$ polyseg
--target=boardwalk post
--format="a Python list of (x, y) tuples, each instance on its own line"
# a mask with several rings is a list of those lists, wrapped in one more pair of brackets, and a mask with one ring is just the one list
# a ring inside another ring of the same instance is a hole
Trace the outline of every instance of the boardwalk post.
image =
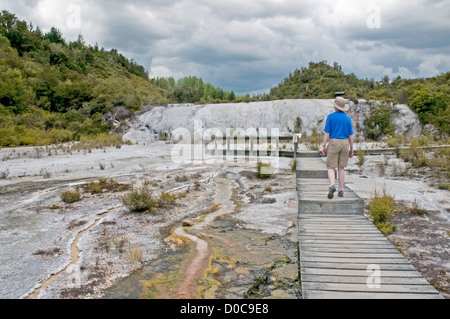
[(301, 134), (295, 134), (293, 135), (294, 151), (294, 161), (296, 160), (298, 148), (298, 141), (300, 137), (301, 139)]

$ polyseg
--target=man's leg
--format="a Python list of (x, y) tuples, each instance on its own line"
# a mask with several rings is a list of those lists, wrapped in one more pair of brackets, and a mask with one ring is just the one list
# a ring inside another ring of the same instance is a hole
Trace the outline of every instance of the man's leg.
[(339, 188), (338, 194), (339, 198), (344, 196), (345, 176), (345, 169), (348, 165), (349, 149), (349, 144), (348, 140), (341, 140), (341, 148), (339, 156), (338, 166), (338, 170)]
[(335, 181), (335, 169), (328, 169), (328, 176), (330, 184), (328, 195), (328, 198), (331, 199), (334, 197), (334, 193), (336, 192)]
[(330, 185), (330, 186), (335, 184), (335, 169), (328, 169), (328, 177)]
[(342, 190), (344, 189), (345, 179), (345, 169), (343, 167), (339, 167), (338, 170), (339, 187), (340, 190)]
[(334, 197), (334, 193), (336, 192), (335, 181), (335, 169), (338, 165), (339, 149), (336, 149), (335, 145), (336, 141), (335, 140), (331, 140), (328, 146), (327, 158), (327, 162), (328, 176), (330, 187), (329, 186), (328, 198), (331, 199)]

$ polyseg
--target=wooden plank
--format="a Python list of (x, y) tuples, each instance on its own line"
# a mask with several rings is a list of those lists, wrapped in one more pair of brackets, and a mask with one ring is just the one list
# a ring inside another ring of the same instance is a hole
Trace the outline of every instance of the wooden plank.
[(325, 231), (317, 231), (310, 230), (300, 231), (299, 237), (305, 240), (312, 240), (316, 238), (332, 238), (333, 235), (336, 235), (336, 240), (343, 235), (347, 234), (348, 238), (355, 240), (359, 236), (361, 237), (366, 234), (367, 236), (380, 239), (378, 241), (383, 241), (393, 245), (380, 233), (368, 230), (370, 231), (359, 233), (362, 231), (355, 229), (352, 230), (349, 230), (350, 234), (342, 231), (336, 231), (330, 230), (329, 232)]
[[(306, 276), (312, 276), (314, 279), (314, 276), (328, 275), (338, 277), (342, 277), (353, 276), (355, 277), (368, 276), (367, 268), (365, 269), (341, 269), (319, 268), (301, 268), (301, 273), (308, 278), (310, 278)], [(393, 269), (395, 270), (383, 270), (380, 275), (384, 278), (391, 277), (401, 277), (420, 278), (424, 278), (415, 270), (399, 270)]]
[[(301, 260), (301, 267), (312, 268), (318, 268), (341, 269), (356, 269), (363, 270), (367, 271), (368, 266), (374, 264), (366, 263), (343, 263), (335, 262), (331, 263), (321, 262), (310, 262)], [(380, 264), (381, 272), (385, 270), (416, 270), (411, 264)]]
[(323, 290), (330, 291), (353, 292), (360, 292), (383, 293), (430, 293), (435, 294), (436, 290), (430, 285), (409, 285), (387, 284), (380, 284), (379, 287), (371, 288), (365, 283), (336, 283), (314, 282), (302, 282), (302, 287), (307, 290)]
[(363, 215), (354, 215), (350, 214), (346, 215), (345, 214), (341, 215), (329, 214), (324, 214), (319, 217), (315, 214), (310, 214), (306, 213), (299, 216), (299, 219), (312, 220), (316, 219), (315, 220), (319, 221), (323, 219), (325, 221), (335, 220), (340, 221), (349, 221), (353, 219), (358, 220), (369, 220)]
[(333, 238), (331, 239), (303, 239), (302, 242), (303, 245), (309, 245), (307, 244), (314, 245), (314, 244), (321, 245), (326, 245), (330, 244), (335, 245), (354, 245), (359, 246), (357, 245), (366, 246), (389, 246), (390, 243), (386, 243), (385, 241), (381, 240), (375, 240), (377, 239), (371, 240), (349, 240)]
[(373, 252), (382, 253), (394, 253), (398, 252), (395, 248), (387, 246), (384, 248), (378, 248), (375, 250), (371, 247), (363, 247), (359, 246), (347, 247), (338, 247), (340, 246), (333, 247), (329, 247), (325, 246), (321, 247), (308, 247), (302, 246), (302, 251), (305, 252), (321, 252), (325, 253), (329, 252), (344, 253), (375, 253)]
[(346, 252), (322, 251), (310, 251), (306, 250), (299, 253), (303, 257), (325, 257), (346, 258), (350, 256), (360, 258), (400, 258), (405, 259), (405, 256), (399, 256), (399, 254), (395, 252), (391, 252), (387, 251), (388, 252), (382, 253), (378, 252), (378, 251), (370, 253), (366, 252), (354, 252), (350, 251)]
[(422, 299), (442, 299), (441, 295), (435, 294), (413, 293), (384, 293), (362, 292), (344, 292), (328, 291), (308, 290), (304, 292), (303, 298), (306, 299)]
[(367, 237), (377, 237), (382, 238), (380, 234), (378, 232), (371, 230), (359, 230), (356, 229), (352, 230), (316, 230), (318, 231), (312, 230), (302, 230), (300, 236), (307, 237), (317, 236), (328, 237), (336, 237), (351, 236), (356, 237), (354, 236)]
[[(302, 283), (311, 282), (337, 283), (354, 283), (367, 284), (368, 279), (368, 275), (364, 276), (343, 276), (327, 275), (323, 275), (305, 276), (302, 281)], [(382, 274), (380, 281), (382, 285), (386, 284), (409, 285), (429, 285), (429, 282), (421, 276), (415, 277), (398, 277), (387, 277)]]
[(367, 221), (356, 221), (352, 223), (332, 221), (327, 222), (311, 221), (310, 222), (304, 221), (300, 221), (299, 223), (299, 227), (319, 228), (319, 229), (323, 227), (339, 229), (344, 228), (353, 228), (372, 229), (377, 230), (377, 229), (374, 225)]
[(317, 228), (319, 229), (323, 228), (334, 229), (342, 229), (355, 228), (368, 229), (379, 230), (375, 227), (367, 222), (359, 221), (357, 222), (353, 223), (349, 223), (327, 222), (307, 222), (307, 224), (301, 222), (299, 223), (299, 227)]
[(328, 228), (326, 229), (337, 229), (335, 230), (352, 228), (369, 229), (378, 230), (375, 226), (363, 221), (358, 221), (354, 223), (349, 223), (327, 222), (307, 222), (307, 224), (301, 222), (299, 223), (299, 227), (322, 229)]
[(335, 232), (331, 233), (323, 232), (302, 232), (301, 237), (306, 238), (310, 238), (314, 236), (314, 238), (321, 239), (334, 239), (338, 240), (345, 239), (352, 240), (365, 239), (363, 240), (378, 239), (385, 240), (384, 238), (379, 235), (381, 234), (375, 233), (349, 233)]
[(349, 257), (351, 256), (345, 257), (320, 257), (300, 255), (302, 256), (300, 258), (302, 262), (332, 263), (342, 263), (340, 264), (349, 263), (354, 263), (367, 264), (371, 265), (374, 264), (380, 265), (385, 264), (410, 264), (405, 258), (388, 258), (374, 257), (370, 258), (364, 257), (366, 258)]
[[(351, 245), (349, 244), (344, 245), (336, 244), (317, 244), (313, 246), (307, 246), (301, 245), (301, 251), (308, 252), (327, 252), (348, 253), (376, 253), (374, 252), (383, 253), (394, 253), (399, 252), (394, 248), (387, 245), (359, 245), (355, 243)], [(302, 252), (299, 253), (302, 254)]]
[(387, 244), (391, 245), (391, 243), (386, 243), (385, 239), (378, 236), (379, 235), (373, 236), (374, 235), (361, 236), (358, 234), (353, 235), (348, 235), (347, 237), (340, 235), (319, 235), (299, 236), (302, 240), (302, 244), (319, 243), (335, 243), (337, 244), (344, 243), (355, 244), (353, 243), (370, 244), (378, 243), (381, 244)]

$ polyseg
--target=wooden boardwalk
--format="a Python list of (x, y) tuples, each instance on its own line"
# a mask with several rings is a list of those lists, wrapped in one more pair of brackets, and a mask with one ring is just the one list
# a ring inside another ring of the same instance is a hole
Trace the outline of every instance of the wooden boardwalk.
[(304, 299), (442, 299), (441, 295), (428, 282), (367, 218), (363, 213), (364, 203), (354, 192), (346, 188), (344, 198), (339, 198), (335, 192), (335, 199), (329, 200), (327, 196), (328, 182), (324, 160), (320, 158), (299, 158), (297, 166), (297, 179), (299, 202), (299, 242), (302, 295)]

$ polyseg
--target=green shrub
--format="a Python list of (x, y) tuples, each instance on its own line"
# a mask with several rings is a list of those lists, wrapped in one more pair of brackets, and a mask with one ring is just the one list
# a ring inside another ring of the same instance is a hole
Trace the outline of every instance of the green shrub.
[(370, 115), (364, 121), (366, 128), (366, 137), (373, 140), (377, 140), (381, 137), (385, 135), (391, 135), (394, 131), (394, 126), (391, 122), (391, 118), (393, 111), (392, 107), (386, 104), (383, 104), (378, 107), (373, 109)]
[(12, 127), (0, 128), (0, 147), (4, 146), (11, 147), (21, 146), (44, 145), (57, 144), (67, 142), (72, 139), (72, 132), (65, 130), (61, 129), (57, 129), (45, 130), (37, 128), (28, 128), (19, 124), (18, 126)]
[(415, 215), (419, 215), (419, 216), (427, 214), (429, 212), (425, 209), (421, 208), (420, 207), (418, 203), (416, 198), (412, 204), (412, 206), (408, 207), (408, 211), (412, 214)]
[(420, 146), (422, 142), (418, 142), (421, 140), (416, 139), (412, 139), (410, 143), (410, 148), (408, 149), (404, 149), (399, 152), (400, 153), (400, 157), (406, 162), (410, 162), (414, 168), (418, 168), (428, 166), (429, 162), (429, 160), (426, 155), (425, 152)]
[(274, 170), (271, 166), (270, 163), (264, 163), (260, 161), (258, 161), (257, 164), (257, 177), (261, 179), (266, 179), (270, 177), (274, 172)]
[(292, 172), (296, 172), (297, 168), (297, 161), (295, 160), (293, 160), (290, 165), (290, 167)]
[(95, 135), (84, 135), (80, 137), (80, 144), (84, 148), (94, 148), (99, 149), (105, 147), (113, 147), (120, 148), (122, 144), (124, 144), (123, 140), (121, 135), (115, 134), (103, 133)]
[(152, 191), (146, 187), (139, 189), (134, 189), (129, 193), (125, 195), (121, 198), (123, 204), (132, 212), (136, 212), (153, 213), (157, 211), (158, 205), (158, 200), (152, 195)]
[(396, 230), (396, 226), (390, 222), (390, 218), (394, 215), (396, 208), (395, 202), (393, 197), (387, 194), (385, 188), (381, 194), (375, 189), (374, 195), (371, 199), (369, 203), (369, 214), (374, 224), (382, 233), (386, 235)]
[(60, 196), (61, 198), (64, 202), (69, 204), (77, 202), (81, 200), (81, 193), (78, 189), (76, 190), (68, 190), (62, 193), (61, 194)]
[(437, 186), (439, 189), (448, 190), (450, 191), (450, 183), (437, 183)]
[(361, 168), (364, 164), (366, 160), (365, 153), (365, 151), (361, 149), (358, 149), (356, 153), (357, 155), (357, 160), (356, 164)]
[(171, 193), (162, 192), (159, 198), (158, 205), (160, 207), (165, 208), (169, 208), (174, 204), (178, 197), (175, 195), (169, 194)]
[(90, 186), (91, 192), (91, 194), (97, 194), (101, 192), (100, 182), (91, 182), (89, 186)]
[(404, 143), (403, 138), (400, 136), (395, 136), (387, 139), (386, 144), (387, 142), (388, 147), (393, 148), (399, 147), (400, 145)]

